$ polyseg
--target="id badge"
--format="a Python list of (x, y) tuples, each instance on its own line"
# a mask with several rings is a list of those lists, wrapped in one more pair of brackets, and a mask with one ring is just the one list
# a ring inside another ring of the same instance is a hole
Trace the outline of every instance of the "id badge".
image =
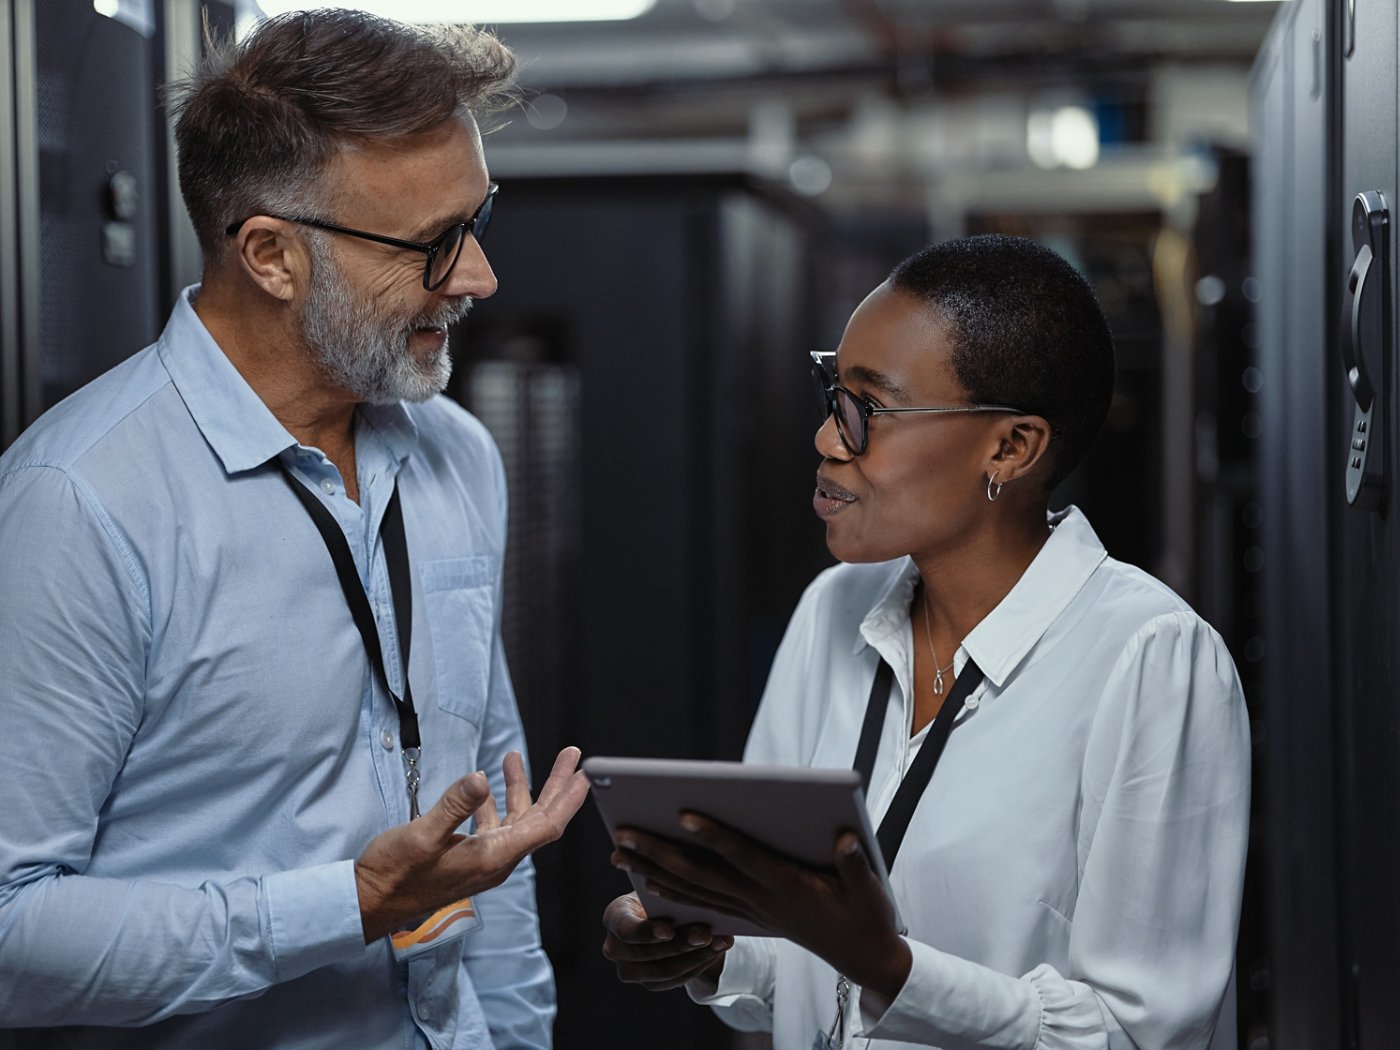
[(392, 949), (397, 960), (404, 961), (456, 939), (483, 926), (484, 921), (476, 911), (471, 898), (465, 898), (440, 909), (434, 913), (415, 929), (396, 932), (391, 935)]

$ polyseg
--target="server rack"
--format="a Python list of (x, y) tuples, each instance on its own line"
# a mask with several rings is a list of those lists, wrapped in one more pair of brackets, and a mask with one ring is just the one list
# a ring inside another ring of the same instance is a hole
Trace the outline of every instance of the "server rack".
[(1269, 809), (1273, 1022), (1265, 1045), (1299, 1049), (1332, 1046), (1369, 1050), (1394, 1046), (1393, 992), (1400, 970), (1400, 677), (1400, 525), (1396, 511), (1396, 259), (1393, 210), (1400, 199), (1397, 12), (1393, 0), (1299, 0), (1281, 11), (1256, 67), (1254, 91), (1259, 130), (1256, 188), (1256, 263), (1264, 294), (1260, 302), (1263, 440), (1260, 486), (1264, 507), (1267, 745)]
[(194, 55), (193, 0), (121, 0), (102, 15), (89, 0), (2, 0), (0, 10), (0, 204), (0, 449), (46, 408), (154, 339), (170, 302), (172, 244), (189, 244), (187, 233), (166, 211), (173, 185), (164, 175), (169, 155), (156, 88), (167, 67)]
[[(489, 252), (501, 289), (477, 306), (453, 346), (460, 346), (455, 395), (496, 429), (511, 482), (512, 522), (506, 569), (506, 646), (532, 754), (544, 758), (570, 742), (590, 753), (738, 759), (773, 650), (803, 587), (829, 559), (809, 502), (817, 457), (806, 350), (840, 338), (813, 322), (822, 296), (810, 262), (818, 218), (746, 177), (621, 177), (505, 179)], [(600, 1030), (617, 1046), (650, 1045), (660, 1030), (673, 1050), (731, 1047), (736, 1037), (703, 1009), (620, 984), (599, 951), (601, 908), (629, 886), (606, 862), (611, 843), (590, 805), (562, 841), (536, 857), (543, 938), (555, 967), (560, 1009), (555, 1044), (562, 1050), (595, 1046)]]

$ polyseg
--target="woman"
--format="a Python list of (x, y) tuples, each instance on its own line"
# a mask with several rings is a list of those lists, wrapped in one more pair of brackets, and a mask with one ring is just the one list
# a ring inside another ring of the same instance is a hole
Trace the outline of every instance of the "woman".
[[(974, 237), (928, 248), (902, 263), (854, 312), (842, 339), (816, 445), (822, 456), (813, 503), (839, 565), (818, 576), (793, 613), (744, 755), (751, 763), (851, 767), (869, 710), (867, 802), (888, 856), (899, 839), (890, 879), (903, 932), (851, 833), (837, 839), (834, 875), (806, 870), (693, 813), (679, 825), (713, 860), (626, 828), (618, 833), (614, 864), (646, 875), (661, 895), (745, 916), (780, 936), (729, 939), (649, 921), (632, 895), (608, 906), (606, 951), (623, 979), (654, 988), (681, 985), (737, 1028), (773, 1030), (776, 1050), (845, 1045), (1038, 1048), (1234, 1047), (1230, 1022), (1217, 1025), (1230, 981), (1246, 850), (1249, 764), (1247, 716), (1233, 664), (1219, 636), (1158, 580), (1110, 558), (1078, 509), (1048, 514), (1049, 493), (1077, 465), (1107, 412), (1113, 381), (1112, 337), (1089, 285), (1054, 252), (1018, 238)], [(902, 838), (882, 825), (903, 780), (908, 823)], [(926, 787), (915, 776), (935, 759)]]

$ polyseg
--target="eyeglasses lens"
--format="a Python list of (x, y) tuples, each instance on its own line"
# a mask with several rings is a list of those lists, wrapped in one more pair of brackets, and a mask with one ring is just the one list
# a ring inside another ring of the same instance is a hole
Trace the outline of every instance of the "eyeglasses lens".
[(866, 433), (865, 416), (857, 399), (843, 388), (837, 387), (833, 389), (836, 420), (839, 434), (851, 452), (857, 455), (864, 451)]
[(428, 288), (434, 290), (446, 281), (457, 261), (464, 243), (464, 228), (459, 224), (448, 231), (429, 263)]
[(489, 225), (493, 211), (495, 195), (494, 191), (490, 192), (469, 224), (471, 233), (480, 243)]
[(834, 407), (830, 377), (819, 362), (813, 360), (811, 364), (811, 376), (819, 420), (823, 423), (833, 413)]

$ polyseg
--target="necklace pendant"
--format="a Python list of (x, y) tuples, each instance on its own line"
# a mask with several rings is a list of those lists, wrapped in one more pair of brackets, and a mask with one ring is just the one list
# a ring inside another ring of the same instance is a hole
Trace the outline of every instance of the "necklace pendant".
[(933, 691), (935, 695), (941, 695), (944, 690), (943, 670), (935, 668), (935, 677), (933, 687)]

